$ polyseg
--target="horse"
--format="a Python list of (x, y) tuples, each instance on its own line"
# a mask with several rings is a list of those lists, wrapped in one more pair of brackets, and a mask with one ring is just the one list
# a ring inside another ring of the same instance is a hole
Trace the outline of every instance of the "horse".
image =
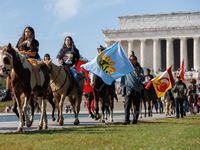
[[(36, 99), (38, 100), (39, 104), (42, 109), (41, 117), (38, 125), (38, 129), (42, 129), (42, 120), (43, 122), (43, 129), (47, 129), (47, 125), (46, 104), (46, 96), (48, 85), (50, 81), (50, 75), (48, 67), (44, 64), (40, 66), (40, 70), (39, 72), (41, 80), (41, 84), (43, 93), (43, 97), (37, 97), (37, 91), (38, 93), (37, 86), (35, 76), (31, 65), (27, 60), (25, 56), (21, 55), (18, 51), (13, 48), (10, 43), (6, 46), (0, 47), (0, 50), (2, 50), (0, 57), (0, 76), (2, 77), (6, 77), (10, 75), (11, 72), (11, 84), (11, 85), (13, 89), (14, 93), (13, 93), (16, 99), (18, 107), (18, 110), (20, 123), (18, 127), (17, 131), (22, 131), (24, 123), (23, 122), (22, 111), (24, 114), (25, 118), (27, 127), (31, 127), (32, 123), (29, 118), (27, 112), (27, 106), (32, 94), (33, 94)], [(21, 95), (24, 94), (25, 98), (23, 106), (21, 104), (22, 102)]]
[[(63, 125), (63, 119), (64, 121), (62, 109), (64, 101), (66, 97), (67, 96), (70, 103), (71, 103), (73, 112), (74, 112), (75, 122), (74, 120), (74, 125), (78, 125), (80, 123), (78, 117), (80, 109), (80, 105), (82, 100), (82, 94), (77, 95), (76, 87), (74, 86), (74, 82), (75, 82), (70, 75), (64, 68), (63, 66), (54, 64), (52, 61), (53, 60), (47, 60), (43, 62), (48, 66), (49, 70), (50, 68), (51, 77), (50, 82), (50, 86), (52, 90), (55, 101), (55, 102), (59, 104), (59, 110), (58, 108), (59, 116), (59, 124), (60, 126)], [(80, 85), (83, 90), (84, 87), (84, 81), (82, 78), (80, 81)]]
[[(113, 116), (114, 100), (114, 94), (115, 94), (113, 90), (112, 89), (112, 85), (109, 85), (105, 84), (101, 78), (95, 75), (93, 76), (93, 80), (91, 80), (91, 85), (93, 85), (93, 94), (94, 98), (95, 112), (95, 120), (98, 120), (100, 117), (99, 111), (99, 107), (98, 105), (100, 100), (101, 109), (102, 113), (100, 121), (103, 123), (105, 123), (105, 116), (104, 111), (106, 107), (110, 109), (110, 122), (113, 122)], [(96, 81), (93, 81), (94, 80)]]
[(164, 95), (164, 99), (162, 99), (162, 102), (164, 106), (165, 112), (166, 117), (167, 115), (172, 116), (170, 115), (175, 114), (173, 113), (174, 111), (174, 106), (175, 108), (174, 103), (174, 99), (173, 95), (171, 91), (171, 89), (169, 89)]

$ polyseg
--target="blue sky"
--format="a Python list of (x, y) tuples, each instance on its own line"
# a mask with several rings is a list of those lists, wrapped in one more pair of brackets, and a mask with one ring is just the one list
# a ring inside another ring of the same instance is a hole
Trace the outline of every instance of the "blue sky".
[(49, 53), (54, 63), (57, 63), (56, 55), (57, 55), (64, 42), (64, 38), (69, 35), (73, 38), (77, 48), (82, 56), (90, 60), (98, 54), (96, 49), (99, 45), (97, 41), (103, 45), (105, 45), (102, 30), (109, 29), (111, 30), (118, 29), (118, 16), (127, 15), (147, 14), (158, 13), (185, 11), (200, 11), (200, 0), (1, 0), (0, 9), (0, 46), (6, 45), (10, 42), (14, 47), (23, 32), (23, 31), (26, 26), (31, 26), (34, 28), (36, 35), (36, 39), (40, 42), (39, 53), (42, 59), (45, 53)]

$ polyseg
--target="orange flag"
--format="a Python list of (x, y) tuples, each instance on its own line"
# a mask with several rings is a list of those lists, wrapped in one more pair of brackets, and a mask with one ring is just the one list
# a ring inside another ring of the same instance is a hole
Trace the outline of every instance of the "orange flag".
[(180, 70), (180, 76), (182, 81), (184, 82), (184, 61), (183, 59), (182, 64)]

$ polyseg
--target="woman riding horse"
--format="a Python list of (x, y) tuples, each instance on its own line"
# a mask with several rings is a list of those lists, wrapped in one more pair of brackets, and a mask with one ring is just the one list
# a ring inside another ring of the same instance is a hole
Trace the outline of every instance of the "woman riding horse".
[(79, 83), (79, 79), (78, 74), (76, 70), (76, 66), (78, 63), (80, 56), (79, 51), (76, 47), (72, 38), (73, 37), (67, 36), (64, 41), (64, 43), (57, 56), (58, 60), (59, 58), (59, 63), (63, 65), (66, 70), (69, 68), (71, 71), (73, 75), (76, 80), (75, 83), (74, 81), (77, 90), (77, 94), (80, 95), (82, 94), (82, 90)]
[[(38, 95), (36, 95), (41, 97), (43, 94), (41, 88), (40, 78), (39, 73), (37, 61), (36, 59), (40, 58), (39, 57), (38, 52), (39, 43), (35, 38), (35, 33), (33, 28), (28, 26), (28, 27), (25, 28), (21, 38), (19, 40), (16, 46), (19, 50), (21, 54), (25, 54), (24, 55), (27, 59), (31, 65), (35, 74), (38, 87)], [(7, 77), (6, 89), (6, 93), (5, 97), (1, 99), (1, 101), (5, 101), (9, 100), (10, 95), (11, 85), (10, 76)]]

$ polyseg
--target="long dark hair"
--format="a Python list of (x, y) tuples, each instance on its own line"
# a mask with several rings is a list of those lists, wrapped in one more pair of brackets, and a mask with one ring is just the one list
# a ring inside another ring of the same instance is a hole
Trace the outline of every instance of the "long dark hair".
[(141, 70), (142, 68), (137, 60), (137, 58), (134, 53), (134, 51), (132, 51), (132, 53), (129, 58), (130, 59), (132, 57), (134, 57), (137, 62), (136, 63), (137, 67), (138, 66)]
[(35, 32), (33, 28), (29, 26), (27, 26), (24, 30), (22, 35), (18, 42), (16, 47), (19, 49), (23, 49), (23, 45), (22, 44), (26, 39), (25, 34), (25, 30), (28, 29), (31, 31), (31, 34), (28, 40), (30, 41), (31, 45), (30, 44), (30, 49), (33, 49), (34, 45), (33, 40), (35, 40)]
[(77, 56), (79, 59), (80, 56), (78, 51), (76, 47), (72, 38), (73, 37), (68, 36), (64, 39), (64, 43), (57, 56), (57, 58), (59, 58), (63, 57), (67, 50), (67, 47), (65, 42), (68, 37), (70, 40), (70, 46), (71, 50), (75, 52), (76, 55), (79, 55)]

